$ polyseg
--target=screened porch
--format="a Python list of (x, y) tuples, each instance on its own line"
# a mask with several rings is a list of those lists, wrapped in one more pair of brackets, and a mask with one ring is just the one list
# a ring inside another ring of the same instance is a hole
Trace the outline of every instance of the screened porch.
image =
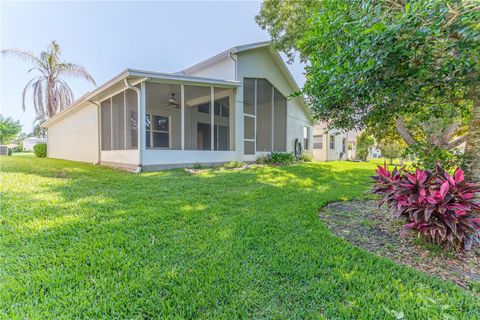
[[(235, 91), (233, 87), (219, 87), (206, 84), (176, 83), (169, 83), (150, 81), (146, 81), (135, 86), (136, 90), (127, 89), (111, 96), (100, 102), (100, 130), (101, 160), (106, 163), (113, 162), (119, 162), (127, 164), (160, 165), (164, 164), (226, 161), (235, 160)], [(139, 113), (143, 115), (144, 122), (138, 123)]]

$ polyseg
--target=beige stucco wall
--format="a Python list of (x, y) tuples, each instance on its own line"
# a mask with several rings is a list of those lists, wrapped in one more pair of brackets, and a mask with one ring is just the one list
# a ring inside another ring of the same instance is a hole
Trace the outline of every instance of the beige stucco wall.
[(53, 124), (48, 128), (47, 151), (49, 158), (55, 158), (94, 163), (98, 162), (98, 137), (97, 114), (97, 107), (90, 103), (89, 105)]
[[(339, 131), (331, 130), (326, 132), (326, 124), (320, 123), (314, 126), (314, 135), (323, 135), (323, 149), (313, 149), (313, 153), (315, 160), (320, 161), (329, 161), (340, 160), (341, 153), (343, 152), (342, 147), (342, 140), (347, 138), (346, 134)], [(330, 149), (330, 137), (333, 136), (335, 140), (335, 145), (334, 149)], [(347, 160), (347, 156), (346, 151), (341, 160)], [(345, 149), (348, 150), (347, 141), (346, 141)]]

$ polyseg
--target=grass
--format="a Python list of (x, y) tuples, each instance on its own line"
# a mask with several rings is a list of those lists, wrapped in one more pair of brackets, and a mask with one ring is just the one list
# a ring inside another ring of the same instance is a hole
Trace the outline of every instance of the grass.
[(27, 157), (1, 157), (0, 270), (0, 318), (34, 319), (39, 318), (105, 318), (138, 319), (161, 318), (237, 318), (302, 319), (306, 318), (343, 319), (386, 319), (403, 314), (406, 319), (439, 318), (450, 316), (461, 319), (480, 319), (480, 302), (477, 296), (454, 285), (401, 266), (352, 246), (330, 233), (317, 217), (317, 209), (328, 202), (363, 197), (368, 187), (373, 164), (348, 162), (308, 163), (283, 167), (258, 167), (240, 171), (214, 170), (195, 175), (176, 170), (136, 175), (105, 168), (65, 161)]

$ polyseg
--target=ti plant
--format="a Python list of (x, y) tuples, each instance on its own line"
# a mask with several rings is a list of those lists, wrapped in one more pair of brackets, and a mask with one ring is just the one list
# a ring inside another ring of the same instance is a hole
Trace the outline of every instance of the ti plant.
[(480, 192), (480, 185), (467, 182), (464, 177), (464, 172), (459, 168), (451, 175), (438, 164), (434, 170), (430, 171), (417, 169), (414, 173), (410, 173), (404, 168), (390, 172), (387, 168), (379, 166), (376, 171), (377, 176), (372, 177), (376, 182), (372, 193), (383, 195), (380, 204), (387, 203), (389, 207), (394, 208), (400, 216), (404, 216), (407, 221), (406, 227), (417, 231), (428, 241), (453, 247), (457, 250), (463, 249), (470, 250), (474, 246), (480, 244), (480, 203), (475, 200), (475, 194)]

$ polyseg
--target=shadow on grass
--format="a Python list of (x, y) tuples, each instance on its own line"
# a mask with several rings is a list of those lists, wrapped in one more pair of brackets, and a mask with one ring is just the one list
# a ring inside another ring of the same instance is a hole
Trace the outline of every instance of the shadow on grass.
[(194, 176), (178, 170), (137, 175), (88, 165), (56, 160), (20, 159), (10, 163), (2, 163), (2, 222), (0, 226), (4, 291), (0, 295), (0, 308), (29, 318), (33, 315), (54, 317), (61, 314), (73, 317), (147, 317), (177, 316), (182, 318), (239, 317), (288, 318), (307, 316), (385, 318), (385, 308), (405, 311), (407, 316), (416, 317), (415, 310), (424, 307), (421, 297), (428, 297), (438, 302), (438, 310), (446, 304), (454, 305), (453, 314), (474, 315), (478, 310), (475, 299), (457, 288), (387, 261), (355, 248), (331, 234), (317, 219), (317, 208), (328, 202), (361, 197), (368, 188), (373, 166), (335, 163), (294, 165), (283, 167), (260, 167), (239, 171), (211, 171)]

